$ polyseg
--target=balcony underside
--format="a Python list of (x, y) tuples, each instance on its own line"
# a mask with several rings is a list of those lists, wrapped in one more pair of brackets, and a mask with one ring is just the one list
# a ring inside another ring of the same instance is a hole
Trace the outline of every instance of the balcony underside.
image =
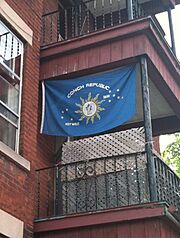
[[(63, 79), (90, 74), (110, 69), (134, 62), (139, 62), (139, 57), (142, 55), (147, 55), (148, 59), (148, 67), (150, 83), (151, 108), (154, 127), (154, 135), (179, 131), (179, 119), (180, 115), (179, 104), (180, 99), (179, 86), (179, 79), (180, 67), (179, 63), (166, 42), (163, 37), (160, 30), (152, 19), (149, 17), (147, 18), (138, 20), (100, 31), (96, 32), (67, 41), (54, 44), (41, 49), (41, 64), (40, 79), (43, 80), (55, 78), (58, 79)], [(137, 93), (138, 97), (138, 103), (137, 107), (138, 115), (128, 124), (136, 123), (137, 125), (141, 125), (143, 120), (142, 111), (140, 80), (140, 73), (138, 73), (138, 89)], [(163, 127), (162, 121), (168, 121), (168, 126)], [(159, 106), (157, 108), (157, 102), (159, 102)], [(157, 125), (161, 125), (161, 129)]]

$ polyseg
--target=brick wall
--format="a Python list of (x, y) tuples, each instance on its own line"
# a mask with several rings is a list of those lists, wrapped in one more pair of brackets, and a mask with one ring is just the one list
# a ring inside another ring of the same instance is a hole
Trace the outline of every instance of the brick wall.
[(58, 33), (58, 29), (59, 13), (55, 12), (56, 11), (58, 10), (58, 0), (54, 0), (48, 1), (44, 0), (43, 9), (43, 14), (51, 13), (54, 12), (53, 14), (48, 15), (44, 17), (43, 16), (42, 23), (42, 36), (41, 41), (42, 45), (44, 44), (48, 44), (52, 43), (57, 42), (58, 38), (59, 38)]
[(54, 140), (52, 137), (43, 136), (39, 134), (40, 126), (40, 100), (39, 77), (39, 63), (41, 24), (41, 18), (43, 10), (43, 0), (5, 0), (10, 6), (25, 22), (33, 31), (33, 45), (25, 44), (24, 64), (23, 81), (22, 97), (20, 143), (20, 154), (26, 159), (31, 162), (31, 171), (27, 172), (12, 162), (6, 157), (4, 155), (0, 155), (0, 208), (21, 220), (25, 222), (25, 228), (24, 237), (27, 238), (33, 237), (33, 221), (35, 214), (35, 169), (49, 166), (53, 164)]
[(43, 14), (49, 13), (54, 11), (58, 10), (58, 0), (54, 0), (48, 1), (49, 0), (44, 0), (43, 9)]
[(153, 142), (154, 148), (160, 155), (160, 140), (159, 142), (160, 139), (158, 135), (157, 137), (153, 137)]

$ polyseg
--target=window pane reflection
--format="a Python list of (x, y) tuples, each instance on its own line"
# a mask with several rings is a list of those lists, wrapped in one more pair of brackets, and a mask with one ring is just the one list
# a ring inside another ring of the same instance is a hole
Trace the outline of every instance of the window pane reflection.
[(0, 115), (0, 141), (1, 141), (10, 147), (14, 150), (15, 150), (16, 133), (16, 128), (11, 124), (3, 118)]

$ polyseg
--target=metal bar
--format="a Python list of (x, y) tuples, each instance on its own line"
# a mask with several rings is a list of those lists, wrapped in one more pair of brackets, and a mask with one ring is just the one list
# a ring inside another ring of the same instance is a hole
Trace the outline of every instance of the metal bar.
[(75, 17), (74, 15), (75, 25), (75, 36), (76, 38), (79, 34), (79, 30), (78, 21), (78, 6), (76, 6), (74, 7), (75, 13), (74, 11)]
[(7, 45), (7, 43), (8, 39), (6, 34), (5, 46), (4, 49), (4, 59), (6, 57)]
[(78, 13), (79, 17), (78, 19), (79, 25), (79, 32), (78, 32), (80, 36), (82, 33), (82, 6), (80, 3), (79, 8), (79, 15)]
[(171, 43), (171, 47), (174, 54), (176, 55), (176, 50), (175, 41), (174, 34), (173, 23), (172, 19), (171, 8), (169, 7), (167, 11), (168, 13), (168, 18), (170, 31)]
[(59, 215), (63, 213), (63, 210), (61, 209), (62, 197), (62, 193), (61, 195), (62, 191), (61, 182), (60, 180), (61, 176), (59, 176), (59, 174), (60, 172), (58, 167), (57, 167), (55, 168), (54, 169), (55, 185), (55, 198), (54, 211), (54, 215)]
[[(44, 170), (47, 170), (52, 168), (56, 168), (58, 166), (55, 165), (53, 166), (47, 167), (35, 170), (37, 172)], [(62, 167), (62, 166), (61, 165), (61, 167)]]
[(108, 182), (107, 175), (107, 168), (106, 159), (104, 159), (104, 173), (105, 183), (105, 187), (106, 199), (105, 197), (106, 201), (106, 207), (107, 209), (109, 205), (108, 198), (108, 190), (107, 186)]
[(47, 216), (51, 215), (50, 214), (50, 209), (49, 205), (50, 201), (50, 187), (49, 189), (50, 185), (49, 187), (50, 183), (50, 170), (48, 170), (47, 177), (47, 182), (46, 187), (47, 185), (47, 195), (46, 206)]
[(68, 14), (67, 16), (68, 13), (66, 8), (65, 10), (65, 40), (69, 39), (68, 38)]
[(50, 17), (50, 42), (52, 42), (53, 36), (53, 30), (52, 27), (53, 29), (53, 24), (52, 15)]
[(121, 24), (121, 13), (120, 0), (118, 0), (118, 23)]
[(87, 33), (90, 33), (90, 16), (89, 7), (89, 3), (87, 3), (86, 11), (87, 21)]
[(1, 38), (2, 37), (6, 35), (10, 34), (10, 32), (5, 32), (7, 33), (4, 33), (0, 35), (0, 40)]
[(132, 0), (126, 0), (127, 11), (128, 15), (128, 20), (130, 20), (128, 21), (133, 20), (133, 4)]
[(105, 8), (104, 4), (105, 4), (104, 0), (102, 0), (102, 22), (103, 26), (102, 26), (104, 30), (106, 24), (105, 21)]
[(14, 37), (12, 35), (11, 44), (11, 60), (13, 58), (13, 54), (14, 46)]
[(169, 212), (167, 207), (165, 207), (163, 214), (172, 222), (176, 225), (179, 230), (180, 230), (180, 224), (178, 220)]
[(148, 77), (147, 60), (145, 56), (141, 56), (140, 60), (141, 68), (141, 83), (142, 91), (143, 111), (144, 121), (145, 133), (145, 137), (146, 143), (145, 148), (146, 146), (147, 160), (148, 174), (150, 193), (150, 200), (152, 201), (156, 201), (157, 199), (156, 181), (155, 172), (155, 168), (153, 154), (152, 132), (151, 117), (150, 103), (149, 88), (148, 81)]
[(75, 18), (74, 14), (75, 10), (74, 12), (75, 7), (73, 6), (72, 5), (71, 12), (71, 16), (72, 14), (71, 19), (71, 26), (72, 24), (71, 29), (72, 33), (71, 31), (71, 35), (74, 39), (75, 33), (75, 20), (74, 16)]
[(94, 29), (96, 32), (97, 28), (97, 15), (96, 17), (97, 9), (97, 4), (96, 0), (94, 0)]
[(59, 39), (60, 31), (60, 14), (57, 14), (57, 34), (56, 38), (57, 36), (57, 41), (61, 40)]
[(50, 15), (54, 14), (59, 12), (59, 10), (58, 10), (48, 13), (42, 15), (42, 19), (43, 18)]
[(129, 206), (130, 203), (130, 196), (129, 181), (128, 171), (127, 160), (127, 156), (125, 155), (124, 161), (125, 165), (125, 169), (126, 179), (127, 193), (127, 200)]
[(117, 170), (117, 165), (116, 167), (117, 163), (117, 159), (115, 156), (114, 161), (114, 167), (115, 171), (114, 169), (115, 177), (116, 191), (116, 199), (117, 197), (116, 202), (118, 208), (119, 205), (119, 191), (118, 187), (119, 189), (118, 185)]
[(160, 187), (160, 175), (159, 177), (160, 172), (158, 171), (160, 171), (158, 158), (156, 157), (154, 157), (155, 171), (156, 175), (156, 179), (157, 193), (157, 200), (160, 201), (161, 199), (160, 200), (161, 194), (161, 190), (159, 189)]
[(110, 22), (111, 28), (113, 25), (113, 17), (112, 6), (112, 2), (113, 4), (112, 0), (110, 0), (109, 5), (110, 3)]
[(97, 193), (97, 177), (96, 166), (97, 162), (96, 160), (94, 164), (95, 178), (95, 186), (94, 184), (95, 188), (95, 205), (97, 211), (98, 209), (98, 205), (97, 207), (98, 202)]
[(137, 187), (138, 189), (138, 199), (140, 205), (141, 202), (141, 191), (139, 179), (139, 175), (138, 160), (138, 155), (135, 155), (135, 159), (136, 171)]

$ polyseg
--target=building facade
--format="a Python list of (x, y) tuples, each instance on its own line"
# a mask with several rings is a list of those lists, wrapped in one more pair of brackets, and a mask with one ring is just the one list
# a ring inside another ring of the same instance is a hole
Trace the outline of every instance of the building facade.
[[(179, 178), (161, 161), (160, 156), (153, 150), (157, 145), (152, 143), (153, 138), (162, 134), (179, 131), (179, 78), (180, 66), (175, 54), (175, 48), (171, 18), (171, 11), (179, 1), (167, 0), (152, 1), (148, 0), (141, 1), (95, 0), (91, 1), (55, 0), (48, 1), (44, 0), (0, 0), (0, 158), (0, 237), (16, 238), (47, 237), (139, 237), (179, 237), (180, 218), (178, 212), (180, 208)], [(130, 121), (104, 134), (92, 136), (88, 138), (70, 138), (51, 136), (40, 134), (42, 99), (41, 81), (69, 79), (95, 74), (125, 66), (130, 64), (136, 64), (137, 80), (137, 91), (136, 114)], [(171, 33), (172, 47), (168, 45), (164, 38), (164, 33), (154, 14), (168, 10)], [(132, 165), (134, 169), (132, 174)]]

